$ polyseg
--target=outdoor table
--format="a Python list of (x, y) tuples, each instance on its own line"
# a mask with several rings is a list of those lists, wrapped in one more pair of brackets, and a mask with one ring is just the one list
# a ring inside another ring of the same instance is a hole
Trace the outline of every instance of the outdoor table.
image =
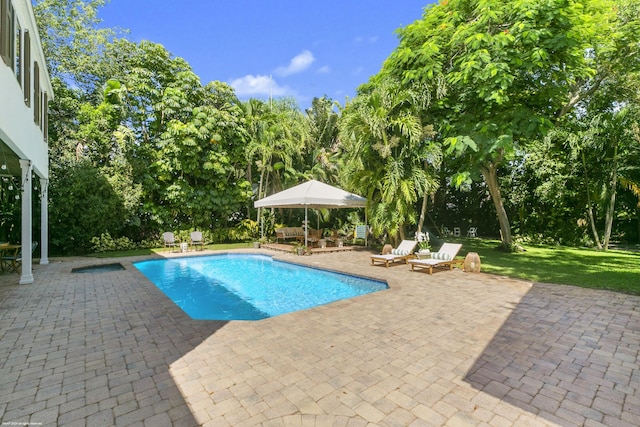
[[(17, 267), (17, 261), (16, 261), (19, 250), (21, 247), (20, 245), (2, 244), (0, 247), (0, 271), (3, 272), (8, 270), (13, 272)], [(5, 257), (13, 257), (13, 259), (5, 259)]]
[(415, 252), (414, 256), (415, 255), (417, 259), (426, 259), (431, 258), (431, 252)]

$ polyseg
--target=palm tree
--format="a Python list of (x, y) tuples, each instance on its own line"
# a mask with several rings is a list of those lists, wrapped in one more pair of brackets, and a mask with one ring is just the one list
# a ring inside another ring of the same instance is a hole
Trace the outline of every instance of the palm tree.
[(249, 137), (249, 142), (246, 149), (246, 154), (248, 162), (247, 173), (249, 180), (254, 184), (252, 176), (252, 168), (255, 167), (259, 173), (256, 195), (258, 200), (273, 192), (281, 190), (284, 181), (297, 181), (297, 174), (294, 168), (294, 161), (300, 158), (306, 143), (306, 133), (303, 116), (296, 104), (291, 99), (283, 98), (274, 101), (269, 105), (260, 100), (252, 99), (243, 104)]
[[(344, 157), (344, 165), (340, 174), (342, 181), (348, 189), (365, 195), (371, 201), (370, 220), (375, 235), (381, 235), (386, 232), (393, 238), (404, 238), (406, 224), (415, 224), (417, 219), (415, 204), (420, 197), (424, 197), (434, 191), (438, 185), (433, 173), (440, 163), (440, 152), (429, 139), (429, 127), (422, 126), (421, 115), (428, 102), (424, 88), (406, 88), (393, 81), (383, 81), (360, 93), (343, 110), (340, 125), (341, 144)], [(428, 168), (424, 165), (432, 165), (434, 169)]]
[(311, 107), (305, 111), (309, 130), (308, 146), (305, 157), (306, 174), (312, 178), (317, 179), (323, 182), (335, 184), (337, 183), (338, 158), (337, 154), (338, 136), (339, 130), (338, 125), (339, 115), (336, 109), (340, 107), (338, 103), (325, 96), (321, 98), (313, 98)]

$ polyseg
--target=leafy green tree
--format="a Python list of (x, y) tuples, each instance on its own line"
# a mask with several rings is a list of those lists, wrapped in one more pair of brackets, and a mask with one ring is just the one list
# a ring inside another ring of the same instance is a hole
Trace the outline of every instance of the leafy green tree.
[[(174, 57), (160, 45), (146, 41), (137, 44), (122, 39), (106, 45), (104, 67), (99, 71), (106, 83), (100, 97), (102, 101), (96, 109), (87, 108), (87, 113), (79, 115), (87, 124), (80, 129), (90, 135), (98, 133), (109, 123), (110, 131), (95, 140), (96, 144), (87, 150), (91, 155), (107, 159), (118, 159), (111, 172), (127, 172), (114, 181), (140, 189), (140, 196), (128, 203), (134, 210), (135, 222), (148, 232), (169, 228), (178, 229), (185, 227), (211, 228), (215, 225), (226, 224), (226, 220), (247, 198), (247, 184), (242, 175), (244, 168), (244, 142), (246, 138), (239, 102), (230, 87), (215, 81), (203, 87), (199, 79), (183, 59)], [(107, 123), (108, 117), (114, 117), (116, 121)]]
[[(621, 182), (632, 191), (637, 181), (638, 161), (640, 161), (640, 143), (633, 135), (638, 122), (638, 105), (634, 108), (625, 107), (618, 110), (602, 112), (576, 120), (577, 128), (572, 132), (567, 134), (567, 151), (579, 158), (578, 164), (582, 183), (581, 188), (586, 200), (586, 211), (593, 240), (598, 248), (607, 250), (612, 237), (616, 208), (616, 200)], [(601, 232), (597, 220), (600, 215), (604, 216)]]
[[(501, 185), (504, 190), (505, 205), (513, 221), (513, 229), (522, 239), (537, 243), (547, 243), (577, 245), (588, 244), (585, 234), (587, 223), (585, 219), (586, 194), (583, 187), (582, 167), (579, 152), (571, 149), (572, 133), (565, 126), (552, 129), (543, 140), (527, 145), (526, 150), (519, 150), (514, 160), (501, 168)], [(604, 163), (596, 162), (603, 173), (605, 168)], [(588, 173), (596, 173), (596, 169), (590, 169)]]
[(454, 182), (462, 183), (477, 170), (482, 175), (492, 196), (500, 225), (503, 245), (512, 247), (511, 229), (498, 179), (498, 169), (512, 159), (523, 142), (543, 135), (557, 120), (594, 93), (610, 71), (610, 64), (628, 64), (630, 60), (626, 58), (637, 49), (637, 44), (630, 43), (637, 31), (636, 22), (626, 12), (623, 19), (618, 12), (634, 1), (624, 1), (624, 7), (610, 0), (589, 0), (556, 2), (479, 0), (442, 0), (439, 4), (426, 9), (422, 19), (400, 30), (400, 45), (386, 61), (382, 73), (395, 75), (405, 83), (441, 81), (446, 82), (447, 94), (431, 111), (448, 146), (448, 153), (460, 160), (460, 173), (454, 177)]
[(106, 45), (110, 43), (118, 33), (117, 29), (100, 27), (99, 9), (109, 2), (107, 0), (34, 0), (33, 8), (49, 71), (52, 77), (72, 82), (90, 93), (101, 86), (103, 82), (98, 78), (102, 64), (101, 56)]
[[(160, 137), (155, 161), (151, 166), (151, 176), (156, 178), (156, 191), (154, 199), (163, 207), (163, 224), (184, 223), (202, 229), (211, 229), (215, 225), (226, 225), (227, 219), (242, 208), (251, 195), (250, 183), (244, 178), (243, 150), (246, 134), (242, 125), (242, 111), (235, 97), (222, 101), (222, 97), (215, 98), (216, 86), (212, 85), (204, 92), (206, 101), (197, 106), (183, 100), (187, 92), (183, 92), (182, 88), (194, 89), (190, 80), (194, 75), (185, 72), (178, 81), (165, 91), (164, 105), (180, 105), (182, 119), (174, 118), (168, 122), (166, 131)], [(206, 97), (212, 97), (209, 103)]]

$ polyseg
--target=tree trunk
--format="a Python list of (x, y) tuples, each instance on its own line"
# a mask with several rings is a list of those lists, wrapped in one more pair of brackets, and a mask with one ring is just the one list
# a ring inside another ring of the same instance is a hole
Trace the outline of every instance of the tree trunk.
[[(258, 200), (262, 199), (264, 197), (263, 186), (264, 179), (265, 175), (265, 171), (263, 167), (260, 173), (259, 185), (258, 190)], [(261, 213), (261, 209), (259, 208), (258, 207), (256, 214), (256, 221), (259, 225), (260, 223)], [(261, 231), (261, 237), (263, 236), (262, 233), (262, 228)]]
[[(423, 196), (422, 204), (420, 214), (418, 225), (417, 232), (422, 232), (422, 228), (424, 224), (427, 208), (428, 197), (429, 195), (427, 191), (425, 189), (425, 192)], [(424, 164), (424, 169), (428, 171), (428, 163), (425, 159)]]
[(587, 173), (586, 162), (584, 153), (583, 151), (582, 156), (583, 167), (585, 179), (585, 185), (587, 196), (587, 210), (590, 224), (593, 236), (595, 241), (597, 245), (598, 250), (602, 250), (602, 245), (600, 241), (593, 213), (593, 208), (590, 197), (589, 181)]
[[(253, 185), (252, 175), (252, 171), (251, 162), (249, 162), (247, 166), (247, 179), (250, 184)], [(251, 203), (250, 200), (247, 204), (247, 218), (250, 218), (251, 207)]]
[(603, 249), (608, 250), (612, 229), (613, 218), (615, 211), (615, 203), (617, 187), (617, 169), (618, 161), (617, 156), (618, 146), (617, 141), (614, 147), (614, 151), (611, 178), (610, 198), (609, 205), (607, 209), (605, 220), (605, 231), (603, 241)]
[(426, 214), (428, 194), (426, 191), (423, 197), (422, 204), (420, 214), (418, 225), (417, 232), (422, 232), (422, 230), (424, 223)]
[(511, 247), (512, 243), (512, 239), (509, 221), (504, 205), (498, 181), (497, 172), (497, 166), (495, 163), (491, 163), (486, 166), (481, 168), (481, 172), (489, 189), (496, 211), (500, 226), (502, 244), (506, 247)]

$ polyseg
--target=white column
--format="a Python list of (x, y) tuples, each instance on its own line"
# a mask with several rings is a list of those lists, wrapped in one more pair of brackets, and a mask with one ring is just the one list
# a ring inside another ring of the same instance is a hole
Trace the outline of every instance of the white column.
[(45, 265), (49, 263), (48, 256), (48, 179), (42, 178), (40, 179), (41, 197), (41, 242), (40, 246), (41, 250), (40, 264)]
[(32, 168), (31, 161), (26, 159), (20, 159), (20, 163), (22, 172), (21, 186), (22, 214), (21, 232), (22, 262), (20, 284), (26, 284), (33, 283), (34, 280), (32, 272), (32, 253), (31, 249), (32, 241), (32, 187), (31, 178)]

